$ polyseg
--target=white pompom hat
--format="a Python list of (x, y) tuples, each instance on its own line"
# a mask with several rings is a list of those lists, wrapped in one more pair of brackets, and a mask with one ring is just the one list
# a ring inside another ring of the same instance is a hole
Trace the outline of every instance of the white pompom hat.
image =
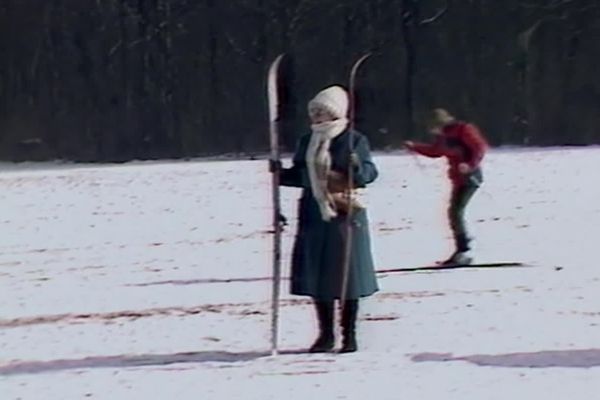
[(347, 117), (349, 105), (349, 100), (347, 91), (340, 86), (331, 86), (318, 93), (308, 104), (308, 110), (311, 114), (311, 110), (318, 109), (324, 110), (332, 114), (335, 118), (340, 119)]

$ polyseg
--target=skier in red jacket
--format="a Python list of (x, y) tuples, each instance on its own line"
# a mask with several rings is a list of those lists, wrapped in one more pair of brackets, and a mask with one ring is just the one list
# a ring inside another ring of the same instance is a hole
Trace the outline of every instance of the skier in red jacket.
[(427, 126), (430, 132), (436, 136), (434, 144), (415, 143), (411, 141), (405, 142), (405, 146), (411, 151), (431, 158), (447, 157), (449, 166), (448, 175), (452, 184), (452, 188), (448, 215), (456, 249), (449, 259), (441, 263), (446, 265), (471, 263), (472, 259), (468, 254), (472, 238), (468, 235), (464, 219), (464, 214), (466, 206), (482, 182), (482, 174), (480, 165), (488, 146), (479, 129), (473, 124), (457, 120), (447, 111), (443, 109), (434, 109), (427, 121)]

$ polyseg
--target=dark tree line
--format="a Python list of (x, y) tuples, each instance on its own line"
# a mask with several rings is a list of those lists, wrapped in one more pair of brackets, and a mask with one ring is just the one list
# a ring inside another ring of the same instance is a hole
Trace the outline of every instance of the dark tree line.
[(367, 51), (374, 52), (359, 75), (357, 126), (368, 134), (376, 148), (398, 147), (404, 139), (422, 136), (421, 115), (431, 106), (442, 106), (481, 125), (493, 144), (583, 144), (600, 142), (600, 2), (596, 0), (130, 0), (0, 0), (0, 159), (62, 159), (86, 161), (114, 161), (141, 158), (182, 157), (229, 152), (261, 152), (267, 150), (266, 71), (275, 55), (285, 51), (284, 144), (290, 150), (300, 133), (308, 129), (305, 110), (307, 99), (327, 84), (346, 83), (351, 63)]

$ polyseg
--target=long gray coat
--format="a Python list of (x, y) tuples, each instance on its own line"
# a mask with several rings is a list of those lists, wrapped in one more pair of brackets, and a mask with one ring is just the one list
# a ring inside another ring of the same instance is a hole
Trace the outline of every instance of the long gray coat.
[[(282, 170), (281, 185), (299, 187), (304, 189), (298, 205), (298, 229), (294, 246), (292, 260), (291, 294), (310, 296), (318, 300), (330, 300), (339, 298), (341, 294), (345, 228), (346, 216), (342, 214), (329, 222), (323, 221), (318, 205), (313, 197), (305, 158), (311, 134), (301, 137), (293, 161), (292, 168)], [(359, 209), (353, 216), (352, 248), (346, 299), (355, 299), (373, 294), (378, 290), (371, 250), (367, 213), (365, 209)], [(371, 158), (369, 144), (367, 138), (355, 130), (352, 135), (354, 144), (353, 148), (361, 162), (354, 170), (354, 179), (356, 187), (363, 187), (377, 178), (378, 172)], [(350, 134), (347, 130), (331, 141), (330, 151), (332, 162), (332, 170), (346, 174), (349, 158), (349, 146)]]

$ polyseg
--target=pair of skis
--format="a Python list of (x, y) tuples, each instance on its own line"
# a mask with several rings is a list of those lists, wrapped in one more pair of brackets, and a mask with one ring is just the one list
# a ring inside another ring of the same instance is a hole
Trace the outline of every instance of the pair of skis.
[[(345, 302), (348, 283), (349, 267), (351, 259), (352, 227), (352, 188), (354, 184), (353, 169), (351, 156), (353, 152), (353, 132), (355, 116), (356, 90), (356, 78), (359, 68), (371, 54), (367, 53), (358, 59), (352, 66), (349, 81), (349, 111), (350, 131), (348, 154), (347, 189), (345, 194), (349, 207), (345, 223), (345, 236), (344, 255), (342, 269), (342, 286), (340, 296), (340, 304), (342, 308)], [(280, 286), (281, 278), (281, 236), (283, 228), (281, 213), (279, 183), (280, 185), (279, 171), (272, 171), (272, 223), (274, 235), (273, 244), (272, 314), (271, 323), (271, 355), (277, 355)], [(273, 62), (269, 68), (267, 85), (268, 93), (269, 117), (270, 153), (270, 162), (280, 166), (279, 129), (280, 112), (279, 107), (279, 85), (280, 69), (284, 54), (280, 54)]]

